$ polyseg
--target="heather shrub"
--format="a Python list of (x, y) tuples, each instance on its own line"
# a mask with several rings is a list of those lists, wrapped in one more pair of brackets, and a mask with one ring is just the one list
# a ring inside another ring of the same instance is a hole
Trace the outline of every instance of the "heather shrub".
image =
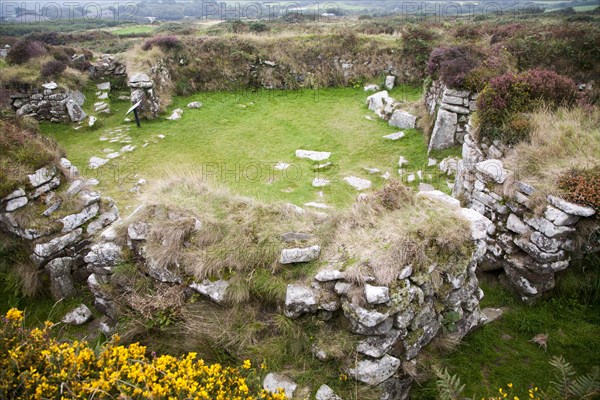
[(437, 35), (431, 30), (422, 26), (417, 25), (415, 26), (409, 26), (402, 32), (403, 44), (403, 49), (402, 53), (404, 57), (413, 59), (416, 69), (425, 69), (427, 64), (428, 56), (432, 48), (431, 44)]
[(443, 83), (450, 87), (457, 88), (461, 88), (465, 86), (465, 79), (468, 73), (477, 66), (478, 62), (477, 58), (472, 50), (464, 47), (454, 46), (453, 47), (439, 48), (434, 49), (431, 53), (427, 65), (427, 70), (430, 75), (435, 78), (439, 78)]
[(591, 207), (595, 209), (598, 216), (600, 212), (600, 171), (596, 170), (572, 170), (560, 177), (559, 182), (559, 188), (566, 193), (564, 197), (573, 202)]
[(64, 72), (67, 66), (62, 62), (58, 60), (52, 60), (42, 65), (40, 73), (42, 77), (56, 77), (60, 75), (60, 74)]
[(544, 105), (554, 108), (561, 106), (572, 106), (579, 97), (576, 85), (571, 79), (560, 75), (552, 71), (535, 69), (518, 74), (507, 73), (492, 79), (481, 92), (477, 102), (480, 127), (480, 134), (494, 139), (499, 138), (507, 143), (512, 144), (527, 138), (528, 129), (525, 129), (524, 124), (514, 117), (516, 114), (530, 112)]
[(180, 46), (180, 41), (178, 37), (170, 35), (165, 36), (157, 36), (150, 39), (146, 40), (142, 46), (142, 50), (147, 51), (156, 46), (157, 46), (164, 50), (169, 50), (177, 48)]
[(47, 50), (45, 45), (41, 42), (37, 41), (33, 41), (28, 39), (22, 39), (17, 42), (9, 51), (6, 58), (9, 64), (23, 64), (29, 61), (30, 59), (43, 56), (47, 54)]

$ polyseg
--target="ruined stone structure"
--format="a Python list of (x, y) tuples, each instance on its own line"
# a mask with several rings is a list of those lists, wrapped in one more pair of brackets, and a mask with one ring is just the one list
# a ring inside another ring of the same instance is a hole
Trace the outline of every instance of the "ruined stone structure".
[(504, 152), (501, 144), (497, 141), (493, 143), (477, 143), (471, 134), (465, 134), (462, 150), (462, 159), (458, 164), (457, 178), (453, 190), (453, 195), (464, 199), (467, 206), (490, 219), (494, 225), (494, 230), (486, 240), (487, 244), (485, 254), (478, 268), (483, 271), (499, 270), (503, 272), (511, 286), (519, 293), (524, 300), (534, 299), (555, 286), (555, 273), (568, 267), (575, 247), (578, 225), (588, 218), (594, 218), (595, 209), (574, 204), (554, 196), (547, 196), (542, 207), (535, 207), (544, 211), (536, 214), (529, 198), (536, 192), (536, 188), (521, 181), (516, 173), (505, 169), (501, 160)]
[(435, 124), (432, 131), (429, 146), (429, 151), (445, 149), (463, 143), (463, 138), (467, 130), (470, 113), (476, 110), (476, 102), (477, 94), (462, 90), (456, 90), (448, 88), (439, 81), (434, 81), (424, 96), (425, 105), (428, 113), (435, 118)]
[(99, 193), (90, 189), (92, 182), (82, 179), (76, 167), (63, 157), (58, 165), (52, 165), (39, 169), (28, 176), (28, 185), (18, 188), (0, 201), (0, 229), (21, 238), (31, 249), (31, 258), (35, 266), (44, 271), (49, 278), (53, 297), (57, 300), (76, 295), (76, 282), (84, 283), (89, 273), (85, 266), (84, 256), (88, 254), (91, 243), (91, 238), (119, 217), (118, 210), (110, 198), (101, 197)]
[(54, 82), (49, 82), (42, 85), (42, 88), (30, 88), (19, 90), (18, 92), (11, 94), (11, 103), (18, 116), (27, 116), (32, 117), (38, 120), (48, 120), (52, 122), (78, 122), (83, 120), (87, 116), (81, 107), (86, 99), (80, 91), (71, 91), (60, 87)]

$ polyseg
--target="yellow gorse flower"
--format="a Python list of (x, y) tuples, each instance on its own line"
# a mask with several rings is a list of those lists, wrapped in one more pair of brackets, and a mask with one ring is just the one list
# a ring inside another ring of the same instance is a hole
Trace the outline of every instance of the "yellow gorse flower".
[(55, 399), (79, 399), (83, 398), (106, 399), (130, 399), (259, 400), (286, 400), (284, 393), (271, 393), (260, 388), (259, 378), (253, 372), (245, 376), (252, 365), (250, 360), (245, 360), (239, 369), (218, 364), (206, 365), (194, 352), (178, 357), (166, 355), (147, 357), (147, 348), (136, 343), (126, 346), (119, 345), (119, 337), (115, 337), (96, 353), (86, 342), (59, 342), (51, 336), (52, 323), (46, 323), (43, 328), (26, 329), (15, 325), (23, 320), (23, 313), (16, 309), (10, 309), (0, 327), (0, 370), (4, 374), (0, 384), (0, 398)]

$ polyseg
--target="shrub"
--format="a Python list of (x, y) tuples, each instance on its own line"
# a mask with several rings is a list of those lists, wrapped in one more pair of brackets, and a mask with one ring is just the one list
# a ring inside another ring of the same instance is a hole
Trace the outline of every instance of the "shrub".
[(46, 322), (43, 328), (26, 329), (23, 325), (23, 312), (12, 307), (0, 321), (0, 398), (79, 399), (85, 398), (112, 399), (120, 398), (135, 399), (160, 398), (185, 399), (190, 398), (253, 399), (258, 398), (276, 400), (286, 400), (284, 393), (270, 393), (260, 388), (259, 376), (249, 360), (245, 360), (240, 368), (226, 367), (219, 364), (206, 365), (202, 359), (196, 359), (196, 353), (188, 353), (179, 357), (167, 355), (148, 356), (147, 348), (136, 343), (126, 346), (119, 345), (117, 335), (97, 352), (84, 341), (60, 341), (52, 337), (54, 324)]
[(594, 208), (599, 216), (600, 212), (600, 171), (596, 170), (581, 171), (579, 170), (574, 170), (560, 177), (559, 182), (559, 188), (563, 190), (566, 194), (565, 197), (569, 200), (576, 203), (585, 205)]
[[(530, 112), (544, 105), (554, 108), (561, 106), (572, 106), (579, 97), (576, 85), (571, 79), (560, 75), (552, 71), (536, 69), (519, 74), (507, 73), (492, 79), (481, 92), (477, 100), (480, 131), (483, 135), (501, 139), (508, 143), (515, 143), (526, 138), (517, 134), (512, 128), (523, 128), (524, 124), (518, 123), (511, 127), (514, 114)], [(519, 129), (523, 134), (527, 130)]]
[(66, 70), (66, 66), (63, 62), (56, 60), (51, 60), (44, 64), (41, 68), (40, 72), (42, 77), (57, 77)]
[(29, 61), (30, 59), (43, 56), (47, 54), (47, 50), (45, 45), (41, 42), (37, 41), (33, 41), (28, 39), (22, 39), (17, 42), (9, 51), (7, 55), (7, 60), (9, 64), (23, 64)]
[(269, 30), (269, 28), (265, 23), (256, 21), (258, 22), (251, 22), (249, 25), (249, 30), (253, 32), (264, 32)]
[(436, 48), (431, 53), (427, 65), (428, 72), (432, 77), (441, 79), (447, 86), (455, 88), (462, 88), (465, 84), (465, 79), (468, 73), (477, 66), (478, 62), (472, 50), (465, 47), (454, 46), (445, 48)]
[(142, 46), (142, 50), (147, 51), (151, 49), (152, 47), (157, 46), (164, 50), (169, 50), (177, 48), (180, 46), (180, 41), (178, 37), (170, 35), (165, 36), (157, 36), (150, 39), (146, 40)]

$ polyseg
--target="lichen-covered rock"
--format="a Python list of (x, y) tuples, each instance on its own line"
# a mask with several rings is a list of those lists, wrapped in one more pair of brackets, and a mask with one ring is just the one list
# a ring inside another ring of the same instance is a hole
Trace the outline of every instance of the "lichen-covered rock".
[(402, 333), (402, 331), (396, 329), (392, 329), (386, 334), (382, 336), (372, 336), (360, 341), (357, 347), (357, 351), (362, 354), (375, 358), (379, 358), (385, 355), (398, 341)]
[(313, 161), (322, 161), (327, 159), (331, 156), (330, 152), (315, 151), (299, 149), (295, 151), (295, 156), (298, 158), (302, 158), (309, 159)]
[(315, 276), (315, 280), (322, 282), (334, 281), (339, 280), (344, 278), (345, 274), (342, 272), (338, 270), (323, 269), (318, 272)]
[(59, 237), (54, 238), (48, 242), (44, 243), (39, 243), (34, 246), (34, 254), (42, 258), (47, 258), (59, 252), (67, 247), (72, 245), (80, 240), (83, 232), (84, 231), (80, 228)]
[(297, 385), (293, 380), (288, 377), (281, 374), (275, 373), (270, 373), (263, 379), (263, 388), (271, 392), (275, 393), (282, 389), (286, 396), (288, 398), (292, 399), (295, 391), (297, 387)]
[(122, 252), (121, 247), (114, 243), (110, 242), (102, 242), (93, 245), (91, 248), (89, 253), (84, 257), (84, 261), (89, 264), (89, 266), (95, 269), (94, 272), (98, 273), (98, 271), (107, 273), (122, 260)]
[(75, 294), (75, 289), (71, 272), (75, 260), (70, 257), (64, 257), (62, 258), (57, 258), (52, 260), (46, 264), (45, 269), (50, 278), (51, 293), (54, 299), (58, 300), (74, 296)]
[(62, 233), (66, 233), (71, 231), (79, 227), (87, 222), (96, 216), (99, 210), (99, 205), (96, 203), (94, 203), (89, 206), (85, 208), (79, 213), (69, 215), (61, 219), (63, 226)]
[(368, 385), (375, 386), (382, 383), (389, 378), (400, 368), (401, 362), (399, 359), (386, 354), (386, 355), (379, 359), (373, 360), (366, 359), (358, 362), (354, 368), (348, 368), (348, 374), (355, 379)]
[(503, 164), (501, 160), (493, 159), (489, 159), (484, 161), (483, 161), (476, 164), (476, 170), (486, 176), (493, 180), (497, 183), (502, 184), (506, 179), (508, 175), (508, 170), (504, 169)]
[(320, 386), (315, 395), (315, 400), (342, 400), (341, 397), (337, 396), (333, 390), (328, 386), (328, 385), (324, 384)]
[(211, 281), (207, 279), (200, 283), (193, 283), (188, 286), (203, 295), (209, 297), (213, 301), (218, 304), (222, 304), (226, 301), (226, 297), (229, 281), (224, 280)]
[(394, 110), (388, 122), (389, 125), (403, 129), (415, 129), (416, 127), (417, 117), (410, 113), (402, 110), (396, 109), (398, 110)]
[(448, 148), (454, 145), (455, 134), (458, 124), (458, 118), (456, 113), (441, 109), (438, 112), (429, 145), (429, 151), (434, 150), (440, 150)]
[(368, 303), (373, 304), (380, 304), (385, 303), (390, 300), (389, 292), (389, 288), (385, 286), (374, 286), (369, 284), (365, 284), (365, 292), (366, 298)]
[(90, 309), (86, 305), (82, 304), (69, 312), (63, 317), (62, 322), (67, 324), (74, 325), (81, 325), (87, 322), (92, 319), (93, 315)]
[(279, 261), (282, 264), (287, 264), (309, 262), (315, 260), (319, 257), (320, 251), (321, 249), (319, 245), (316, 245), (305, 248), (300, 248), (282, 249)]
[(285, 315), (291, 318), (297, 318), (301, 315), (307, 313), (314, 313), (317, 309), (317, 301), (316, 294), (313, 289), (304, 285), (294, 284), (289, 284), (287, 288), (285, 304)]

